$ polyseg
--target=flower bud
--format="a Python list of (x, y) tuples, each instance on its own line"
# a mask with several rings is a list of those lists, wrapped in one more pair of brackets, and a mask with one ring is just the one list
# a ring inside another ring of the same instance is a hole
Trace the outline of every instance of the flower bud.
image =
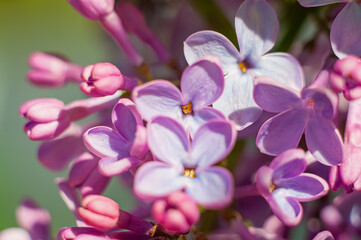
[(166, 199), (162, 200), (158, 200), (154, 202), (152, 209), (152, 214), (154, 218), (162, 227), (171, 232), (180, 233), (188, 233), (192, 225), (198, 221), (199, 217), (199, 212), (197, 203), (192, 200), (188, 195), (183, 192), (174, 192), (169, 195)]
[(28, 72), (27, 76), (30, 81), (34, 84), (46, 87), (59, 87), (65, 84), (70, 81), (77, 82), (81, 81), (80, 75), (82, 70), (82, 67), (71, 63), (55, 55), (45, 53), (41, 52), (36, 52), (31, 54), (29, 58), (29, 64), (33, 69)]
[(0, 240), (32, 240), (32, 239), (29, 233), (25, 230), (21, 228), (8, 228), (1, 231), (0, 232)]
[(58, 231), (56, 240), (109, 240), (109, 238), (102, 232), (93, 228), (87, 227), (64, 227), (66, 228), (62, 228)]
[(98, 229), (107, 230), (111, 229), (116, 226), (119, 216), (119, 208), (118, 204), (111, 199), (100, 195), (88, 195), (83, 199), (82, 204), (83, 207), (78, 208), (78, 212), (79, 216), (83, 219), (85, 223)]
[(86, 18), (90, 20), (98, 20), (112, 12), (114, 7), (114, 0), (101, 0), (103, 1), (95, 0), (68, 0), (69, 3), (81, 14)]
[(59, 100), (55, 99), (47, 98), (42, 99), (36, 99), (25, 102), (20, 108), (19, 111), (20, 115), (30, 120), (24, 127), (24, 129), (28, 136), (32, 140), (48, 140), (56, 137), (59, 135), (70, 125), (71, 121), (70, 117), (67, 113), (64, 108), (64, 103)]
[(122, 87), (124, 80), (123, 76), (117, 67), (110, 63), (96, 63), (96, 64), (85, 67), (83, 71), (81, 76), (84, 81), (80, 86), (81, 90), (86, 94), (90, 96), (97, 97), (103, 96), (112, 95), (119, 89)]

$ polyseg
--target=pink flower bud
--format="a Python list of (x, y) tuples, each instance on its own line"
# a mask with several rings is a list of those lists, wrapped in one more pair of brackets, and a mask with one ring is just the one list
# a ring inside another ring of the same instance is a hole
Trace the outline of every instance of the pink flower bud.
[(183, 192), (175, 192), (169, 195), (163, 200), (158, 200), (154, 202), (152, 209), (152, 214), (155, 220), (163, 227), (167, 230), (172, 232), (179, 233), (188, 233), (192, 225), (198, 221), (199, 217), (199, 212), (197, 203), (192, 200), (188, 195)]
[(111, 199), (100, 195), (88, 195), (83, 199), (82, 203), (83, 207), (78, 208), (78, 213), (85, 223), (98, 229), (105, 230), (111, 229), (116, 226), (119, 216), (119, 208), (118, 204)]
[(45, 98), (43, 99), (36, 99), (25, 102), (20, 108), (19, 111), (20, 115), (30, 120), (24, 127), (24, 129), (28, 136), (32, 140), (48, 140), (56, 137), (59, 135), (70, 125), (71, 121), (69, 114), (65, 111), (63, 102), (56, 99), (49, 99)]
[(60, 57), (54, 55), (41, 52), (36, 52), (31, 54), (28, 61), (30, 65), (33, 69), (28, 72), (27, 76), (30, 81), (34, 84), (46, 87), (59, 87), (71, 81), (76, 82), (80, 82), (81, 80), (80, 76), (82, 69), (82, 67), (71, 63), (65, 60)]
[(103, 1), (95, 0), (68, 0), (69, 3), (81, 14), (86, 18), (90, 20), (98, 20), (112, 12), (114, 7), (114, 0), (101, 0)]
[(62, 228), (58, 231), (56, 240), (110, 240), (110, 238), (108, 237), (102, 232), (93, 228), (87, 227), (64, 227), (66, 228)]
[(34, 239), (50, 239), (50, 228), (51, 218), (49, 212), (45, 209), (39, 208), (36, 203), (29, 199), (25, 199), (19, 207), (17, 208), (16, 213), (18, 224), (22, 227), (30, 232)]
[(81, 90), (86, 94), (90, 96), (97, 97), (103, 96), (112, 95), (119, 89), (122, 87), (124, 80), (123, 76), (117, 67), (110, 63), (97, 63), (94, 65), (90, 65), (84, 68), (81, 76), (84, 81), (80, 86)]
[(0, 240), (32, 240), (32, 239), (29, 233), (25, 230), (21, 228), (8, 228), (1, 231), (0, 232)]

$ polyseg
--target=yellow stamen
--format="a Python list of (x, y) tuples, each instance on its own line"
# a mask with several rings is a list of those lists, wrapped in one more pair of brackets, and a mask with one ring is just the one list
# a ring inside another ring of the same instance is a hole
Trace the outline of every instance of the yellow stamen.
[(185, 169), (184, 174), (184, 176), (192, 178), (195, 178), (196, 174), (195, 173), (195, 169)]
[(247, 71), (247, 67), (246, 67), (245, 63), (242, 62), (238, 62), (238, 65), (242, 72), (243, 73), (245, 73)]
[(355, 0), (357, 4), (358, 3), (361, 3), (361, 0)]
[(269, 187), (270, 194), (271, 193), (276, 189), (276, 187), (272, 182)]
[(189, 104), (181, 105), (182, 110), (184, 114), (191, 114), (193, 112), (192, 103), (192, 102), (187, 103)]
[(315, 101), (313, 99), (309, 99), (309, 102), (313, 104)]

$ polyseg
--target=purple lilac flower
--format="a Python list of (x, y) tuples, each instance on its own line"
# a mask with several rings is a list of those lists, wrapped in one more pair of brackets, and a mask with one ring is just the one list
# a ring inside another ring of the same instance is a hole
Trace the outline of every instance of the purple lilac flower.
[(253, 77), (263, 75), (272, 77), (297, 89), (302, 88), (304, 83), (303, 73), (299, 64), (295, 58), (286, 53), (275, 53), (265, 54), (274, 46), (278, 33), (278, 22), (276, 14), (268, 3), (263, 0), (246, 0), (241, 5), (236, 15), (235, 25), (240, 51), (237, 50), (229, 40), (219, 33), (211, 31), (201, 31), (193, 34), (185, 41), (184, 50), (185, 56), (188, 63), (192, 64), (200, 58), (206, 55), (214, 55), (220, 58), (225, 76), (225, 88), (220, 98), (212, 105), (237, 123), (238, 130), (241, 130), (253, 123), (258, 119), (262, 111), (253, 99)]
[(135, 175), (134, 184), (134, 193), (139, 197), (145, 199), (152, 199), (164, 197), (175, 191), (184, 189), (185, 192), (198, 203), (209, 208), (221, 208), (229, 204), (232, 200), (234, 187), (232, 174), (226, 169), (218, 166), (211, 166), (228, 155), (234, 145), (236, 137), (236, 130), (233, 124), (221, 119), (217, 119), (211, 120), (200, 127), (194, 136), (192, 142), (189, 140), (188, 135), (182, 126), (176, 121), (171, 118), (162, 116), (158, 116), (148, 123), (148, 141), (149, 147), (155, 157), (158, 161), (147, 162), (139, 168)]
[(170, 117), (179, 121), (192, 136), (201, 125), (211, 119), (218, 118), (225, 118), (221, 112), (209, 107), (222, 93), (224, 84), (224, 79), (219, 60), (215, 57), (207, 56), (188, 67), (183, 73), (181, 79), (181, 91), (170, 82), (163, 80), (155, 80), (149, 83), (139, 86), (134, 89), (132, 97), (136, 105), (137, 109), (146, 121), (150, 121), (155, 116), (161, 115)]
[(146, 134), (142, 119), (136, 110), (133, 102), (123, 97), (114, 108), (112, 112), (112, 120), (115, 130), (105, 126), (100, 126), (89, 129), (83, 136), (84, 142), (88, 149), (97, 156), (101, 158), (99, 162), (99, 169), (102, 174), (106, 176), (114, 176), (120, 174), (141, 163), (148, 151), (148, 147), (146, 141)]
[(303, 213), (303, 209), (299, 202), (311, 201), (319, 198), (327, 194), (329, 187), (325, 180), (315, 174), (303, 173), (306, 167), (305, 152), (300, 149), (290, 149), (278, 155), (268, 166), (263, 166), (257, 171), (256, 180), (256, 187), (269, 204), (274, 214), (285, 224), (290, 226), (294, 226), (300, 223)]
[(336, 165), (342, 162), (342, 140), (339, 132), (332, 120), (335, 116), (338, 99), (337, 95), (329, 89), (318, 87), (311, 87), (305, 88), (301, 91), (287, 87), (268, 77), (260, 77), (255, 80), (254, 98), (258, 105), (266, 111), (279, 113), (265, 122), (261, 127), (258, 133), (256, 143), (261, 152), (271, 155), (276, 155), (288, 149), (297, 147), (304, 131), (308, 149), (319, 162), (326, 165)]
[(340, 2), (344, 2), (348, 3), (341, 11), (337, 16), (334, 21), (332, 25), (330, 34), (331, 44), (333, 51), (338, 58), (343, 58), (349, 55), (354, 55), (361, 56), (361, 45), (360, 47), (361, 31), (360, 25), (361, 19), (361, 0), (297, 0), (301, 5), (305, 7), (312, 7), (325, 5)]

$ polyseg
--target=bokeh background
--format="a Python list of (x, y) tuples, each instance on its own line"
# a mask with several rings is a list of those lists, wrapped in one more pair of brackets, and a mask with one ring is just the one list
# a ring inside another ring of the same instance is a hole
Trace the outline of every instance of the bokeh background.
[[(101, 30), (97, 23), (85, 19), (79, 14), (64, 0), (0, 0), (0, 231), (6, 228), (17, 226), (15, 215), (15, 209), (25, 196), (31, 197), (37, 201), (39, 205), (49, 210), (52, 217), (52, 230), (54, 235), (60, 227), (69, 226), (75, 226), (73, 218), (60, 197), (54, 179), (66, 175), (66, 171), (62, 172), (50, 172), (41, 166), (36, 157), (37, 147), (39, 143), (30, 141), (22, 130), (25, 120), (19, 116), (18, 109), (21, 104), (30, 99), (42, 97), (53, 97), (63, 100), (65, 104), (73, 100), (86, 97), (75, 85), (55, 90), (37, 88), (29, 83), (25, 77), (28, 70), (27, 58), (32, 52), (41, 51), (59, 52), (67, 56), (73, 61), (82, 65), (87, 65), (103, 61), (109, 61), (108, 56), (110, 49), (107, 45)], [(113, 180), (110, 187), (104, 194), (111, 197), (125, 209), (131, 208), (130, 192)]]

